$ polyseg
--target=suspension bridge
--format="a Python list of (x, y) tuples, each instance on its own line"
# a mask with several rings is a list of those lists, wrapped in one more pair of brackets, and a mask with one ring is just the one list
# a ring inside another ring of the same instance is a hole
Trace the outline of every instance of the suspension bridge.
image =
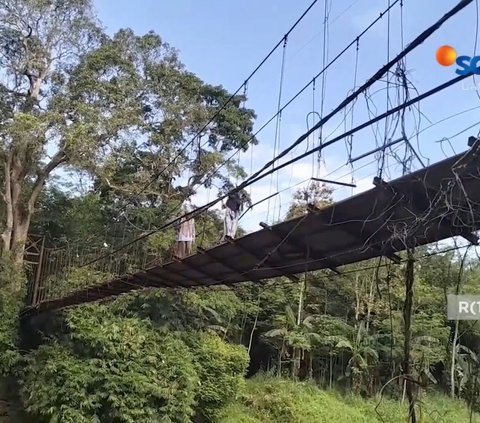
[[(294, 282), (299, 280), (298, 275), (306, 272), (325, 269), (340, 274), (344, 265), (383, 256), (396, 263), (402, 261), (397, 252), (458, 236), (475, 245), (479, 242), (474, 232), (480, 229), (480, 140), (475, 140), (468, 151), (389, 182), (374, 177), (372, 189), (322, 209), (310, 206), (306, 215), (271, 226), (261, 223), (263, 229), (209, 249), (198, 249), (197, 253), (183, 259), (149, 267), (144, 270), (117, 276), (108, 281), (81, 289), (59, 297), (49, 297), (48, 275), (36, 278), (31, 289), (34, 293), (30, 305), (21, 313), (25, 316), (108, 299), (125, 293), (147, 288), (189, 288), (236, 284), (248, 281), (260, 283), (272, 278), (285, 277)], [(112, 254), (111, 262), (117, 258)]]
[[(403, 2), (396, 0), (329, 62), (324, 54), (322, 70), (282, 106), (282, 89), (288, 36), (314, 5), (315, 0), (234, 93), (206, 124), (156, 176), (160, 176), (198, 139), (199, 146), (202, 133), (243, 88), (245, 100), (248, 82), (278, 48), (282, 48), (282, 55), (277, 112), (253, 135), (249, 142), (270, 123), (276, 119), (273, 158), (234, 189), (241, 190), (267, 177), (276, 173), (278, 195), (278, 171), (314, 154), (318, 156), (317, 170), (312, 164), (312, 174), (320, 175), (321, 153), (327, 146), (346, 140), (349, 163), (353, 181), (353, 164), (356, 160), (377, 152), (380, 165), (372, 189), (321, 209), (311, 205), (303, 216), (274, 225), (260, 222), (261, 230), (207, 249), (198, 247), (196, 253), (183, 259), (163, 262), (142, 243), (151, 233), (141, 236), (109, 253), (98, 251), (80, 251), (74, 247), (53, 250), (46, 248), (41, 238), (32, 239), (24, 260), (32, 265), (27, 306), (22, 313), (24, 317), (67, 307), (105, 300), (130, 292), (148, 288), (183, 289), (224, 285), (229, 286), (248, 281), (260, 284), (273, 278), (286, 278), (295, 283), (303, 273), (321, 270), (341, 274), (346, 265), (382, 256), (396, 263), (402, 262), (398, 252), (459, 236), (475, 245), (479, 242), (475, 232), (480, 229), (480, 140), (474, 137), (469, 138), (469, 150), (426, 167), (409, 140), (423, 131), (418, 126), (410, 138), (406, 133), (405, 110), (418, 107), (418, 103), (472, 76), (472, 72), (456, 77), (412, 98), (403, 60), (446, 22), (474, 1), (463, 0), (404, 47), (402, 37), (402, 51), (392, 59), (389, 42), (387, 48), (387, 62), (364, 83), (357, 86), (360, 39), (386, 16), (390, 20), (390, 10), (397, 5), (403, 14)], [(326, 70), (348, 51), (355, 48), (354, 84), (346, 98), (328, 113), (324, 113)], [(307, 115), (307, 132), (280, 152), (281, 119), (283, 110), (311, 86), (314, 110)], [(352, 159), (353, 135), (374, 126), (385, 120), (385, 133), (382, 141), (377, 140), (378, 131), (373, 130), (377, 149)], [(68, 291), (63, 290), (59, 282), (73, 269), (82, 267), (110, 276), (88, 286)], [(369, 89), (385, 76), (387, 80), (386, 112), (371, 117)], [(388, 149), (403, 168), (404, 176), (390, 181), (385, 180), (383, 173)], [(354, 127), (354, 104), (363, 94), (367, 98), (368, 119)], [(322, 137), (323, 126), (342, 112), (345, 116), (337, 129), (344, 125), (344, 133)], [(388, 90), (392, 73), (399, 91), (397, 105), (392, 104)], [(315, 109), (315, 81), (322, 78), (322, 88), (320, 114)], [(182, 218), (199, 215), (218, 203), (226, 195), (204, 205)], [(405, 159), (394, 156), (392, 146), (400, 142), (406, 147)], [(283, 159), (306, 141), (308, 150), (287, 160)], [(424, 167), (420, 170), (410, 173), (413, 156)], [(201, 180), (212, 178), (233, 156)], [(308, 115), (316, 116), (319, 121), (309, 126)], [(153, 181), (153, 177), (137, 194), (144, 192)], [(401, 138), (393, 142), (395, 132), (401, 132)], [(169, 222), (157, 230), (170, 227), (176, 222)], [(328, 32), (326, 7), (324, 29)], [(309, 137), (315, 140), (310, 148)]]

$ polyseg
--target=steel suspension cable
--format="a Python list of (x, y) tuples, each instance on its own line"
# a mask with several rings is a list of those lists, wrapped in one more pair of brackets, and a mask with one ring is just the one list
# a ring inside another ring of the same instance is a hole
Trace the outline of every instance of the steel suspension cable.
[[(159, 231), (167, 228), (175, 224), (181, 219), (196, 215), (205, 211), (226, 197), (232, 192), (236, 192), (293, 163), (350, 135), (397, 112), (461, 81), (473, 75), (470, 73), (457, 77), (389, 111), (388, 111), (325, 143), (320, 147), (315, 148), (262, 174), (266, 170), (270, 167), (278, 160), (286, 155), (302, 142), (312, 133), (365, 91), (378, 80), (395, 64), (421, 44), (430, 36), (434, 33), (448, 20), (471, 3), (474, 0), (461, 0), (458, 4), (435, 23), (424, 31), (400, 53), (395, 58), (385, 65), (378, 71), (358, 89), (344, 100), (338, 106), (311, 129), (301, 136), (278, 156), (274, 160), (267, 163), (258, 171), (239, 186), (215, 200), (177, 218), (163, 225), (158, 229), (149, 233), (145, 234), (138, 238), (108, 254), (106, 256), (112, 255), (126, 247)], [(87, 266), (93, 262), (89, 262), (82, 266)], [(101, 260), (104, 256), (93, 261)]]

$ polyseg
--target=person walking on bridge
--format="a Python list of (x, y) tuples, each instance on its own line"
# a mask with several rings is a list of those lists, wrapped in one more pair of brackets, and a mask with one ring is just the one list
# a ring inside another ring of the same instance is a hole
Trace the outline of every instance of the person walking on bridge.
[[(187, 216), (189, 217), (182, 217), (180, 221), (176, 227), (176, 242), (173, 254), (174, 258), (181, 259), (191, 254), (192, 250), (193, 243), (195, 242), (195, 221), (193, 217)], [(190, 200), (185, 200), (181, 208), (182, 216), (193, 211), (193, 207)]]
[(225, 242), (227, 238), (233, 239), (235, 237), (238, 227), (238, 221), (241, 213), (242, 213), (245, 203), (251, 204), (250, 200), (245, 192), (237, 192), (235, 191), (229, 195), (227, 200), (224, 206), (225, 210), (224, 221), (224, 228), (223, 235), (220, 242)]

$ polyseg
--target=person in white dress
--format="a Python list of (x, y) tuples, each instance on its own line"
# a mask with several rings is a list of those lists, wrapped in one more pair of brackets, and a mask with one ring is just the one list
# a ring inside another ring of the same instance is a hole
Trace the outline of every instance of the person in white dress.
[[(174, 250), (174, 257), (181, 259), (191, 254), (192, 250), (193, 243), (195, 242), (195, 221), (193, 217), (182, 217), (182, 218), (176, 227), (176, 242)], [(185, 200), (181, 208), (182, 215), (183, 215), (192, 211), (193, 207), (189, 200)]]

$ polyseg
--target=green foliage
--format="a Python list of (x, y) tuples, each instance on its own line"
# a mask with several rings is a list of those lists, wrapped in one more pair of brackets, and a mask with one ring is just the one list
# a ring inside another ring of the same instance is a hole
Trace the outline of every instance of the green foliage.
[(238, 316), (243, 310), (243, 303), (233, 291), (200, 290), (200, 289), (195, 291), (186, 290), (173, 292), (166, 290), (158, 290), (150, 292), (142, 292), (117, 300), (114, 305), (118, 313), (130, 316), (138, 316), (142, 318), (151, 320), (153, 324), (163, 330), (178, 331), (202, 331), (212, 329), (218, 330), (225, 337), (233, 336), (238, 328), (233, 324)]
[(83, 267), (81, 268), (72, 268), (64, 275), (60, 275), (54, 278), (50, 278), (48, 282), (50, 287), (49, 296), (52, 298), (60, 297), (73, 291), (98, 284), (112, 277), (109, 274), (97, 271), (87, 267)]
[(216, 415), (219, 409), (234, 400), (239, 392), (241, 392), (244, 385), (244, 375), (249, 359), (248, 355), (244, 347), (225, 343), (221, 338), (216, 335), (206, 333), (202, 333), (189, 343), (196, 365), (197, 372), (200, 378), (200, 386), (197, 397), (199, 408), (204, 416), (211, 418)]
[[(372, 397), (387, 380), (398, 380), (403, 368), (403, 266), (383, 267), (349, 276), (348, 270), (360, 270), (352, 264), (343, 275), (329, 278), (326, 272), (311, 273), (303, 286), (286, 285), (246, 286), (233, 290), (160, 291), (131, 295), (107, 306), (95, 305), (65, 312), (65, 324), (39, 349), (28, 354), (21, 378), (23, 399), (30, 413), (50, 422), (187, 422), (196, 414), (214, 420), (226, 406), (241, 422), (378, 421), (373, 400), (343, 399), (321, 391), (312, 384), (294, 384), (286, 380), (259, 379), (249, 382), (244, 390), (244, 376), (249, 361), (247, 345), (257, 368), (274, 368), (295, 378), (311, 379), (324, 386), (337, 384)], [(109, 36), (100, 29), (89, 0), (4, 0), (0, 6), (0, 112), (1, 130), (0, 165), (19, 198), (0, 204), (0, 224), (4, 251), (14, 251), (21, 258), (24, 239), (9, 239), (6, 215), (9, 210), (15, 228), (26, 227), (36, 204), (33, 230), (50, 235), (55, 243), (73, 245), (90, 251), (106, 244), (109, 249), (163, 224), (176, 215), (183, 200), (201, 186), (208, 188), (219, 182), (221, 192), (229, 188), (229, 178), (245, 178), (245, 171), (231, 160), (218, 172), (219, 165), (237, 149), (245, 151), (256, 140), (253, 135), (254, 111), (244, 108), (244, 96), (233, 96), (221, 86), (211, 86), (184, 68), (176, 51), (154, 32), (138, 35), (128, 28)], [(411, 359), (413, 376), (424, 384), (447, 385), (442, 370), (451, 359), (452, 324), (445, 321), (446, 295), (454, 290), (459, 280), (459, 263), (453, 255), (441, 255), (416, 264), (415, 303), (412, 328)], [(20, 361), (17, 349), (18, 313), (23, 295), (24, 278), (11, 263), (0, 262), (0, 375), (10, 375)], [(461, 322), (456, 368), (457, 388), (473, 408), (477, 406), (478, 361), (480, 329)], [(101, 282), (110, 275), (88, 268), (72, 269), (51, 285), (50, 295), (57, 296)], [(296, 192), (287, 218), (305, 215), (309, 203), (321, 208), (332, 201), (332, 189), (318, 182)], [(93, 188), (73, 196), (47, 183), (60, 165), (93, 179)], [(217, 244), (222, 228), (221, 214), (210, 211), (196, 218), (198, 247)], [(175, 235), (171, 229), (150, 237), (142, 248), (159, 262), (168, 260)], [(468, 262), (462, 286), (471, 293), (480, 291), (480, 266)], [(381, 410), (392, 422), (405, 418), (405, 408), (384, 399)], [(188, 149), (185, 145), (201, 128), (203, 141)], [(393, 383), (387, 388), (400, 396), (403, 387)], [(114, 262), (127, 273), (134, 263)], [(186, 186), (173, 187), (175, 179)], [(203, 124), (215, 115), (206, 129)]]
[(289, 219), (301, 216), (307, 214), (307, 206), (310, 204), (318, 208), (324, 207), (332, 202), (333, 189), (332, 189), (323, 183), (317, 182), (312, 182), (305, 188), (301, 188), (294, 193), (293, 202), (287, 214), (286, 218)]
[[(95, 305), (80, 308), (66, 312), (66, 322), (69, 333), (55, 342), (43, 346), (29, 355), (22, 377), (22, 393), (27, 410), (35, 415), (55, 419), (59, 422), (91, 422), (96, 415), (101, 422), (188, 422), (194, 412), (212, 418), (219, 409), (235, 399), (244, 386), (244, 376), (249, 358), (244, 347), (227, 343), (214, 333), (204, 332), (195, 333), (183, 331), (177, 334), (153, 325), (151, 321), (135, 317), (133, 313), (116, 303), (116, 307)], [(189, 297), (188, 304), (194, 304), (195, 300)], [(131, 317), (122, 316), (126, 311)]]
[(159, 232), (148, 238), (148, 247), (150, 251), (155, 252), (158, 258), (156, 262), (168, 261), (170, 259), (172, 251), (172, 247), (175, 243), (176, 235), (174, 228), (170, 228)]
[(83, 360), (73, 355), (68, 349), (57, 344), (42, 346), (29, 356), (22, 380), (24, 401), (27, 410), (34, 415), (48, 417), (52, 422), (79, 423), (92, 423), (96, 412), (100, 406), (97, 402), (99, 398), (95, 393), (90, 392), (95, 385), (95, 364), (89, 360)]
[[(88, 247), (102, 245), (101, 235), (112, 233), (113, 222), (126, 221), (141, 231), (164, 222), (176, 214), (175, 203), (183, 201), (184, 191), (192, 193), (200, 186), (210, 187), (215, 180), (224, 183), (230, 175), (243, 175), (238, 166), (219, 166), (234, 149), (246, 150), (250, 144), (257, 142), (253, 133), (254, 111), (244, 107), (244, 95), (231, 96), (222, 86), (212, 86), (186, 70), (174, 49), (153, 32), (138, 36), (130, 29), (123, 29), (111, 36), (102, 31), (90, 0), (5, 0), (0, 5), (0, 96), (1, 126), (0, 167), (8, 170), (9, 183), (1, 184), (3, 191), (9, 186), (20, 195), (10, 198), (2, 191), (4, 200), (0, 210), (0, 229), (5, 250), (13, 250), (20, 262), (29, 224), (37, 203), (41, 209), (34, 227), (48, 232), (56, 238), (76, 242)], [(83, 199), (41, 198), (41, 194), (57, 168), (68, 166), (69, 171), (86, 177), (95, 183)], [(187, 143), (200, 130), (208, 142), (189, 149)], [(62, 217), (51, 203), (56, 201), (69, 210)], [(184, 187), (173, 187), (173, 181), (187, 175)], [(6, 230), (8, 215), (14, 220), (7, 225), (23, 230)], [(127, 238), (136, 232), (129, 227)], [(206, 129), (204, 123), (215, 116)], [(78, 224), (68, 224), (78, 219)]]
[[(365, 399), (354, 396), (343, 397), (331, 391), (322, 391), (312, 384), (295, 382), (283, 379), (264, 377), (258, 377), (248, 381), (246, 389), (239, 401), (225, 408), (219, 415), (216, 423), (274, 423), (278, 422), (299, 423), (326, 423), (337, 422), (360, 423), (394, 423), (406, 421), (406, 408), (398, 402), (384, 398)], [(422, 423), (469, 423), (469, 415), (464, 405), (458, 401), (453, 401), (443, 396), (433, 394), (429, 394), (420, 398), (419, 413), (422, 417)], [(479, 422), (479, 418), (474, 416), (473, 422)]]
[(20, 354), (17, 348), (19, 333), (19, 312), (23, 305), (23, 300), (25, 281), (24, 275), (22, 269), (7, 258), (1, 258), (0, 261), (0, 376), (8, 376), (14, 369), (20, 358)]
[(139, 422), (187, 422), (194, 411), (193, 407), (198, 381), (191, 355), (183, 342), (172, 335), (153, 330), (147, 322), (133, 318), (122, 318), (111, 314), (106, 307), (92, 306), (69, 312), (67, 316), (67, 323), (70, 330), (70, 341), (63, 345), (51, 344), (31, 353), (22, 380), (24, 401), (28, 410), (33, 413), (67, 423), (92, 422), (95, 415), (103, 422), (128, 423)]

